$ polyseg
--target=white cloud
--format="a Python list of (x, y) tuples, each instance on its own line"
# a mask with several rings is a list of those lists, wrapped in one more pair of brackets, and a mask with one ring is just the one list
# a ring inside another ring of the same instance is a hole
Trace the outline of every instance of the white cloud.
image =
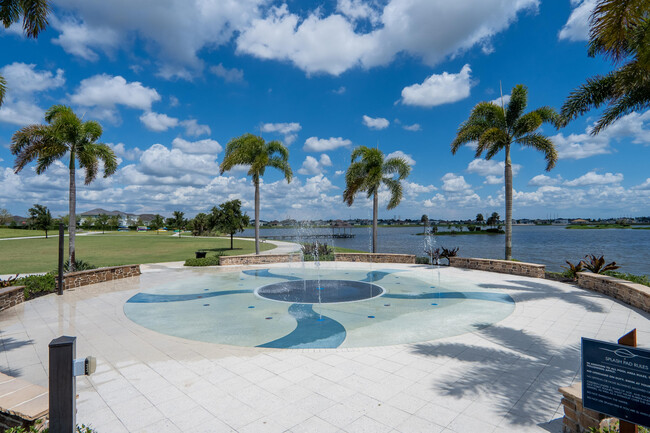
[(402, 151), (398, 150), (388, 154), (385, 158), (387, 159), (394, 158), (401, 158), (405, 160), (408, 165), (413, 166), (416, 164), (416, 161), (413, 159), (411, 154), (406, 154)]
[(650, 145), (650, 128), (645, 127), (650, 120), (650, 110), (643, 113), (633, 112), (623, 117), (594, 137), (589, 133), (593, 128), (593, 124), (586, 128), (585, 133), (566, 136), (562, 133), (550, 137), (556, 146), (559, 159), (581, 159), (597, 155), (612, 153), (611, 142), (620, 140), (627, 137), (631, 138), (633, 143), (637, 144)]
[(440, 179), (443, 181), (443, 185), (441, 189), (446, 192), (456, 193), (463, 192), (471, 190), (471, 185), (466, 182), (463, 176), (456, 175), (453, 173), (447, 173)]
[(197, 137), (203, 135), (211, 135), (211, 129), (208, 125), (198, 124), (197, 119), (189, 119), (181, 122), (180, 121), (180, 125), (184, 127), (186, 134), (193, 137)]
[(490, 101), (488, 102), (490, 102), (500, 107), (501, 107), (503, 102), (503, 106), (505, 108), (510, 101), (511, 97), (510, 93), (505, 95), (503, 95), (503, 101), (502, 100), (501, 96), (498, 97)]
[(65, 82), (63, 69), (57, 69), (55, 73), (48, 71), (36, 71), (36, 65), (15, 62), (0, 68), (0, 74), (6, 79), (7, 87), (4, 104), (0, 108), (0, 121), (21, 126), (28, 124), (42, 122), (44, 110), (38, 106), (35, 94), (48, 91), (62, 86)]
[(589, 29), (589, 18), (598, 0), (571, 0), (574, 7), (567, 21), (560, 31), (558, 36), (560, 40), (565, 39), (571, 41), (585, 41), (588, 39)]
[(221, 78), (228, 83), (240, 83), (244, 82), (244, 75), (242, 70), (235, 68), (229, 69), (225, 67), (220, 63), (214, 66), (210, 67), (210, 71), (217, 76)]
[(53, 43), (59, 45), (68, 53), (92, 62), (97, 61), (99, 57), (95, 50), (100, 49), (107, 53), (111, 52), (123, 41), (119, 33), (113, 28), (97, 25), (90, 27), (85, 23), (70, 17), (62, 20), (58, 19), (55, 15), (51, 15), (52, 26), (61, 34), (56, 38), (52, 39)]
[(328, 139), (320, 139), (316, 137), (310, 137), (305, 141), (305, 145), (303, 146), (303, 150), (309, 152), (319, 152), (330, 151), (336, 149), (340, 147), (346, 147), (351, 145), (353, 143), (348, 139), (344, 139), (341, 137), (331, 137)]
[(284, 137), (284, 141), (287, 146), (293, 143), (297, 137), (297, 132), (299, 132), (302, 128), (300, 124), (296, 122), (291, 122), (289, 123), (266, 123), (261, 126), (260, 130), (263, 132), (269, 132), (282, 134)]
[[(324, 16), (320, 8), (304, 16), (291, 13), (286, 4), (270, 8), (266, 16), (253, 19), (250, 25), (243, 29), (236, 41), (238, 52), (250, 54), (258, 58), (289, 61), (309, 74), (319, 72), (338, 75), (351, 68), (358, 67), (369, 68), (391, 62), (397, 54), (403, 52), (422, 59), (429, 65), (435, 65), (448, 56), (454, 56), (475, 46), (481, 46), (487, 52), (491, 51), (490, 38), (505, 29), (516, 19), (519, 12), (527, 10), (537, 10), (539, 0), (522, 0), (514, 2), (506, 2), (499, 0), (486, 0), (479, 2), (468, 0), (452, 2), (444, 0), (388, 0), (379, 14), (376, 24), (372, 23), (373, 9), (370, 4), (357, 1), (340, 1), (338, 13)], [(371, 28), (356, 29), (356, 19), (370, 17)]]
[(344, 86), (342, 86), (337, 89), (333, 90), (333, 93), (340, 95), (345, 93), (346, 91), (346, 87)]
[(379, 12), (369, 4), (362, 1), (364, 0), (338, 0), (336, 10), (353, 21), (360, 20), (369, 20), (374, 23), (379, 20)]
[[(481, 176), (503, 176), (505, 168), (505, 162), (501, 161), (499, 162), (492, 159), (491, 160), (479, 159), (475, 159), (468, 164), (467, 171), (471, 173), (477, 174)], [(521, 165), (517, 164), (512, 164), (512, 169), (513, 175), (517, 174), (521, 168)]]
[(336, 171), (335, 172), (335, 176), (339, 176), (344, 174), (346, 172), (343, 170), (338, 170)]
[(504, 176), (489, 175), (485, 178), (484, 182), (485, 184), (492, 185), (502, 184), (504, 181)]
[(631, 188), (634, 190), (650, 190), (650, 178), (647, 178), (644, 182), (640, 184), (633, 187)]
[(113, 150), (117, 157), (127, 160), (136, 160), (141, 156), (142, 152), (137, 146), (131, 149), (127, 149), (124, 143), (113, 144), (111, 143), (107, 143), (112, 150)]
[(443, 104), (455, 102), (469, 97), (471, 85), (471, 70), (470, 66), (466, 64), (458, 74), (451, 74), (444, 72), (438, 75), (434, 74), (430, 76), (421, 84), (414, 84), (403, 89), (401, 94), (402, 96), (401, 100), (402, 104), (426, 107), (431, 107)]
[(195, 184), (200, 185), (201, 182), (206, 183), (208, 178), (219, 174), (219, 167), (215, 160), (217, 155), (195, 154), (189, 154), (176, 147), (171, 150), (160, 144), (154, 144), (143, 152), (139, 160), (137, 171), (142, 174), (149, 177), (148, 181), (156, 181), (149, 178), (163, 178), (163, 181), (169, 183), (176, 183), (171, 179), (178, 179), (178, 183)]
[(384, 118), (373, 118), (363, 114), (363, 124), (371, 129), (380, 130), (384, 129), (388, 127), (390, 122)]
[(562, 183), (563, 181), (562, 177), (558, 174), (555, 178), (542, 174), (535, 176), (528, 182), (528, 186), (554, 186)]
[(409, 125), (405, 125), (401, 126), (406, 130), (416, 132), (414, 131), (419, 131), (422, 129), (420, 125), (421, 124), (416, 123), (415, 124)]
[(177, 118), (170, 117), (165, 114), (153, 112), (147, 112), (139, 117), (140, 121), (144, 124), (146, 128), (152, 131), (157, 132), (161, 132), (166, 131), (171, 128), (178, 126), (179, 122)]
[(70, 98), (73, 103), (85, 107), (99, 107), (93, 113), (98, 117), (112, 119), (116, 119), (118, 115), (115, 109), (116, 105), (121, 105), (131, 108), (140, 109), (144, 111), (150, 111), (153, 103), (158, 101), (162, 98), (155, 89), (143, 86), (141, 82), (127, 82), (122, 76), (112, 76), (105, 74), (101, 74), (82, 80), (76, 91)]
[(624, 177), (622, 173), (612, 174), (614, 173), (609, 172), (602, 175), (598, 174), (594, 171), (591, 171), (573, 180), (564, 182), (564, 185), (573, 187), (580, 186), (598, 185), (617, 184), (623, 181)]
[(205, 139), (192, 142), (183, 139), (177, 136), (172, 142), (173, 148), (178, 149), (188, 154), (206, 154), (215, 156), (222, 151), (222, 146), (215, 140), (209, 139)]
[(327, 154), (322, 154), (319, 160), (311, 156), (307, 156), (301, 167), (298, 171), (299, 174), (306, 175), (316, 175), (321, 174), (325, 171), (325, 167), (328, 167), (332, 165), (331, 160)]

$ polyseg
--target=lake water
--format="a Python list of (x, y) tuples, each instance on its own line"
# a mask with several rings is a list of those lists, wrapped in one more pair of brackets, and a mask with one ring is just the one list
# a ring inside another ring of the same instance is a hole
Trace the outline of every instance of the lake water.
[[(513, 258), (526, 262), (545, 264), (548, 271), (561, 271), (566, 259), (575, 264), (587, 254), (604, 255), (607, 262), (616, 261), (621, 267), (620, 272), (650, 275), (650, 230), (614, 229), (590, 230), (575, 230), (567, 229), (563, 226), (513, 226)], [(459, 256), (504, 259), (504, 235), (446, 235), (433, 237), (435, 247), (443, 246), (447, 248), (459, 247)], [(423, 227), (387, 228), (380, 227), (378, 233), (378, 252), (424, 255), (425, 236), (418, 236)], [(353, 228), (351, 232), (357, 236), (350, 239), (332, 239), (322, 240), (331, 245), (365, 251), (371, 251), (371, 228)], [(297, 234), (301, 236), (303, 241), (309, 241), (309, 234), (331, 234), (331, 229), (261, 229), (261, 236)], [(254, 237), (254, 230), (248, 228), (242, 235)]]

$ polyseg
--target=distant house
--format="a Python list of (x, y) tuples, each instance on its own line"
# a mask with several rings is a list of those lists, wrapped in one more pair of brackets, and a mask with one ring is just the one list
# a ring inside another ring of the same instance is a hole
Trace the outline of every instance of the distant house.
[(139, 218), (141, 218), (144, 224), (148, 225), (151, 220), (155, 216), (150, 214), (144, 214), (147, 215), (151, 215), (151, 219), (145, 222), (142, 218), (143, 217), (136, 214), (119, 211), (110, 211), (100, 208), (95, 209), (82, 213), (78, 216), (80, 216), (79, 223), (83, 224), (84, 222), (96, 220), (98, 216), (103, 214), (109, 216), (109, 217), (118, 216), (119, 220), (119, 225), (122, 227), (126, 227), (131, 226), (136, 224)]
[(589, 224), (589, 221), (584, 219), (573, 219), (575, 220), (571, 220), (571, 224), (577, 224), (575, 225), (584, 224)]

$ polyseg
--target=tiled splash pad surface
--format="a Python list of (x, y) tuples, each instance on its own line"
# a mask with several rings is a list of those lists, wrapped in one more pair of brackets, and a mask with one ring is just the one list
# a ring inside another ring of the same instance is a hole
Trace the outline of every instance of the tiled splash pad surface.
[(441, 277), (439, 273), (429, 271), (425, 274), (414, 270), (385, 268), (365, 269), (339, 267), (335, 269), (306, 268), (298, 265), (294, 267), (278, 267), (236, 271), (213, 274), (200, 273), (181, 280), (160, 284), (129, 298), (124, 307), (125, 315), (138, 324), (160, 333), (193, 340), (241, 346), (277, 348), (325, 348), (378, 346), (420, 342), (471, 332), (501, 320), (511, 314), (515, 306), (512, 298), (497, 289), (486, 289), (468, 280)]

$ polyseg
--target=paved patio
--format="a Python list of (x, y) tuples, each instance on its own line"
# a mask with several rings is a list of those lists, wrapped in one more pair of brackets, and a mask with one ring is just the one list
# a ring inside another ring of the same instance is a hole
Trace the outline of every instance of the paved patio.
[[(569, 285), (544, 280), (444, 267), (439, 272), (475, 281), (486, 289), (498, 289), (509, 294), (517, 302), (515, 311), (504, 320), (471, 333), (423, 343), (360, 349), (282, 350), (236, 347), (190, 341), (156, 333), (132, 323), (122, 312), (125, 301), (138, 292), (166, 281), (181, 279), (190, 270), (158, 265), (144, 266), (141, 277), (89, 286), (66, 292), (63, 296), (47, 295), (0, 313), (0, 372), (47, 387), (48, 341), (65, 334), (77, 336), (77, 357), (97, 356), (97, 373), (78, 379), (78, 422), (93, 425), (100, 433), (137, 432), (331, 432), (561, 432), (560, 396), (556, 389), (579, 379), (579, 345), (581, 336), (613, 341), (636, 326), (642, 347), (650, 342), (650, 316), (611, 299)], [(393, 268), (421, 269), (424, 273), (438, 272), (413, 265), (389, 265)], [(199, 272), (220, 272), (214, 269)]]

